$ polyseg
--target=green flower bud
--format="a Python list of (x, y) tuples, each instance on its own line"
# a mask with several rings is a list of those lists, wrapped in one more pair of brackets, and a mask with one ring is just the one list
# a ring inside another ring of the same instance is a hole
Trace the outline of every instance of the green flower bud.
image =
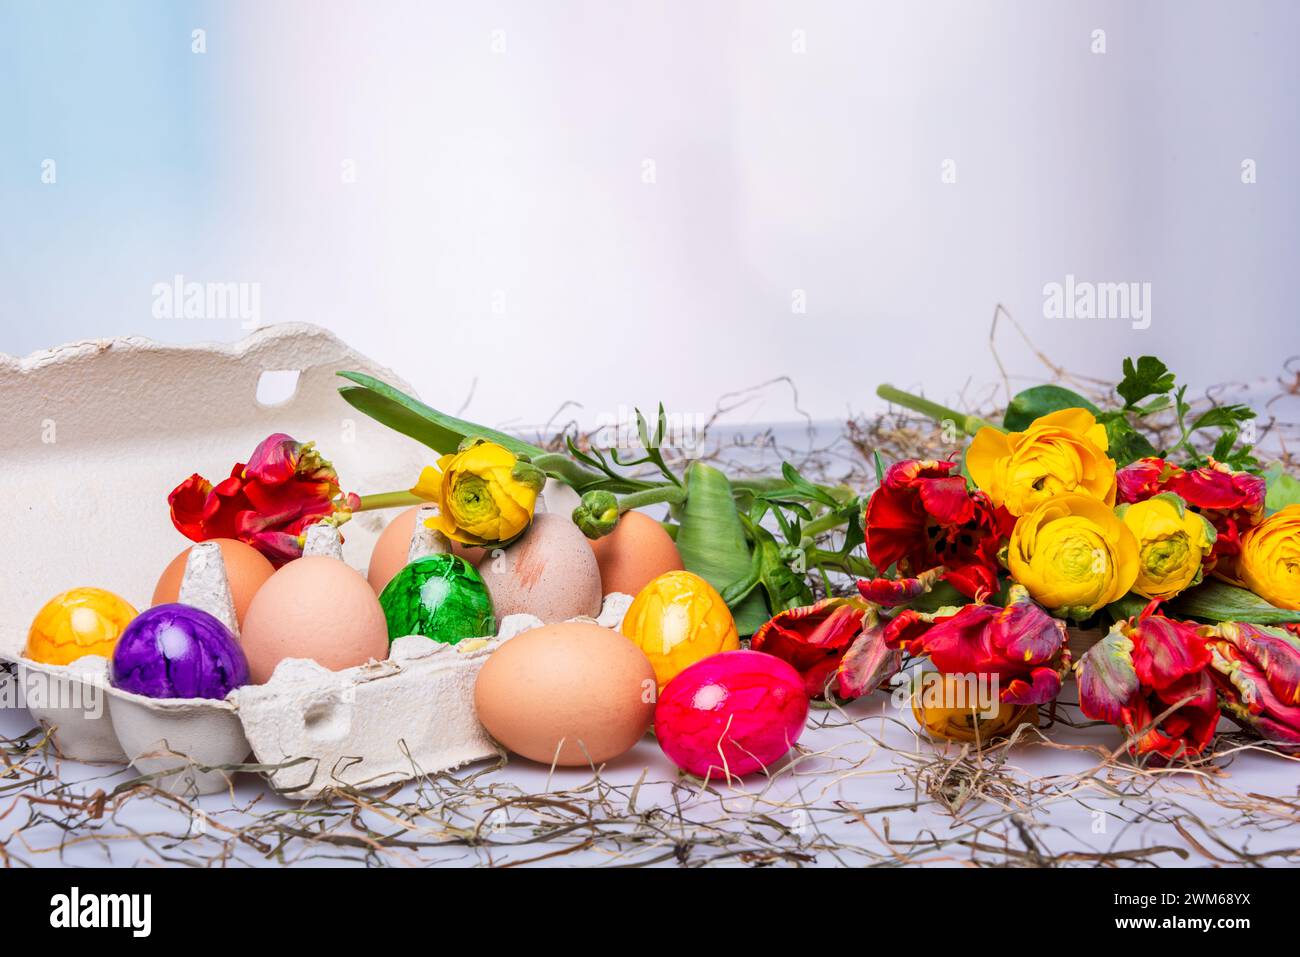
[(579, 505), (573, 510), (572, 520), (589, 539), (598, 539), (613, 532), (619, 517), (619, 501), (613, 493), (603, 490), (594, 490), (584, 494)]

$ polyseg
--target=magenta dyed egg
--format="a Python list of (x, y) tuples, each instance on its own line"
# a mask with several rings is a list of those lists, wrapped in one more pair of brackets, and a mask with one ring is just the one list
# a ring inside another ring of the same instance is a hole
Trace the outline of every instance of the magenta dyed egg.
[(674, 763), (692, 775), (716, 779), (743, 775), (773, 765), (788, 753), (804, 729), (809, 704), (803, 681), (797, 671), (783, 660), (762, 652), (739, 650), (715, 654), (694, 663), (673, 677), (660, 694), (655, 711), (654, 729), (662, 750)]

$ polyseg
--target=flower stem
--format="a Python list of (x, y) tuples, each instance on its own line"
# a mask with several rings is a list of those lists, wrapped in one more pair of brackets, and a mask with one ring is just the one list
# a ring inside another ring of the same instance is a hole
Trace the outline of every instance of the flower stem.
[(375, 510), (424, 504), (428, 501), (409, 491), (394, 491), (360, 496), (359, 505), (354, 511), (360, 511)]
[(992, 422), (975, 415), (962, 413), (917, 395), (900, 390), (887, 384), (877, 387), (877, 394), (883, 399), (926, 416), (937, 422), (951, 421), (968, 436), (974, 436), (981, 428), (988, 427), (1003, 431), (1001, 427)]
[(666, 502), (670, 504), (681, 504), (686, 499), (686, 489), (681, 486), (665, 484), (664, 485), (624, 495), (619, 498), (619, 510), (620, 514), (636, 508), (648, 505)]

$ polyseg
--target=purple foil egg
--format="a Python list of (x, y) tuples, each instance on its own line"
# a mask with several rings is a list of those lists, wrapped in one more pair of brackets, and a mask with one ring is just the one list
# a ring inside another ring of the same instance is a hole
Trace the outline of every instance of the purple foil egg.
[(248, 683), (250, 674), (246, 656), (229, 629), (211, 614), (187, 605), (173, 603), (155, 606), (141, 613), (131, 621), (117, 642), (111, 662), (111, 680), (114, 687), (150, 698), (195, 698), (222, 699), (232, 690)]

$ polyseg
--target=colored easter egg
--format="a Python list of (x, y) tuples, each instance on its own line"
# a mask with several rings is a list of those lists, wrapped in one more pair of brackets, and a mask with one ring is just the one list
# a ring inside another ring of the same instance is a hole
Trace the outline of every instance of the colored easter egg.
[(249, 666), (243, 651), (229, 629), (211, 614), (184, 604), (165, 604), (152, 607), (139, 615), (127, 626), (113, 652), (110, 677), (113, 687), (151, 698), (195, 698), (222, 699), (232, 690), (249, 683)]
[[(400, 513), (388, 523), (377, 539), (372, 551), (366, 577), (377, 595), (381, 593), (386, 586), (407, 563), (408, 553), (420, 506), (415, 506)], [(453, 553), (468, 561), (471, 565), (478, 566), (488, 554), (487, 550), (452, 541), (450, 545)]]
[(462, 639), (495, 635), (496, 621), (487, 587), (476, 569), (462, 558), (451, 554), (433, 554), (411, 563), (398, 572), (383, 590), (379, 598), (387, 622), (389, 642), (406, 635), (418, 634), (443, 643), (454, 644)]
[(654, 730), (664, 753), (679, 767), (693, 775), (715, 779), (744, 775), (773, 765), (789, 752), (804, 730), (809, 704), (800, 675), (788, 663), (765, 653), (745, 650), (720, 653), (692, 664), (670, 681), (660, 694), (655, 711)]
[(32, 622), (24, 655), (32, 661), (52, 665), (66, 665), (86, 655), (109, 657), (124, 630), (137, 613), (136, 609), (114, 593), (99, 588), (83, 587), (63, 592), (45, 604)]
[(733, 616), (719, 593), (705, 579), (686, 571), (670, 571), (655, 578), (639, 592), (626, 613), (620, 630), (642, 649), (653, 665), (660, 688), (693, 663), (717, 653), (739, 649), (739, 637)]

